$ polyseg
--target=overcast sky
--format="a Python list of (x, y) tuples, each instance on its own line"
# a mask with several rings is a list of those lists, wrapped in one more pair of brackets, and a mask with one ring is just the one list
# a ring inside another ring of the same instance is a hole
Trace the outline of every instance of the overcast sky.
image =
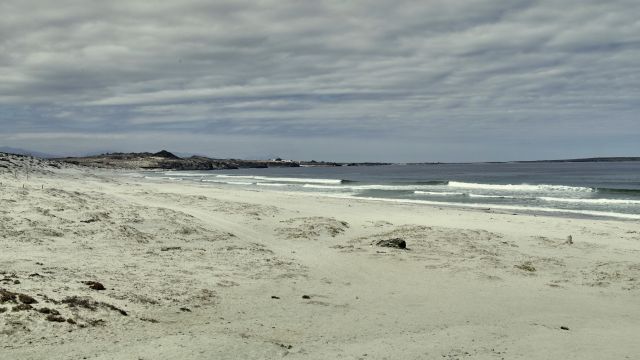
[(640, 0), (557, 0), (289, 1), (285, 0), (177, 1), (1, 0), (0, 9), (0, 144), (59, 154), (75, 154), (104, 151), (156, 151), (163, 149), (222, 157), (251, 158), (273, 156), (301, 159), (360, 161), (470, 161), (640, 155)]

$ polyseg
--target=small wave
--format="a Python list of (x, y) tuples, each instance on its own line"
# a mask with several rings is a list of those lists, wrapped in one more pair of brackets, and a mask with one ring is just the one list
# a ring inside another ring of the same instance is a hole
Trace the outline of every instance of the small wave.
[(431, 181), (417, 181), (412, 184), (421, 185), (446, 185), (450, 182), (449, 181), (441, 180), (435, 180)]
[(371, 185), (363, 185), (351, 186), (348, 188), (355, 190), (376, 190), (397, 191), (416, 191), (422, 189), (432, 189), (434, 186), (420, 185), (381, 185), (373, 184)]
[(455, 192), (440, 192), (422, 191), (417, 190), (413, 192), (416, 194), (424, 195), (441, 196), (463, 196), (467, 195), (465, 193)]
[(604, 205), (609, 204), (613, 204), (640, 205), (640, 200), (616, 199), (589, 199), (567, 198), (543, 197), (538, 198), (540, 199), (549, 202), (579, 203), (590, 204), (602, 204)]
[(264, 186), (277, 187), (281, 187), (292, 186), (292, 184), (280, 183), (267, 183), (259, 182), (255, 184), (258, 186)]
[(469, 193), (469, 195), (468, 196), (472, 198), (486, 198), (505, 199), (524, 199), (526, 198), (521, 198), (514, 196), (494, 195), (486, 195)]
[(219, 174), (215, 176), (219, 178), (245, 178), (252, 179), (256, 177), (257, 176), (247, 175), (231, 175), (223, 174)]
[(302, 187), (311, 188), (321, 189), (336, 190), (370, 190), (393, 191), (415, 191), (418, 189), (430, 189), (434, 186), (416, 185), (382, 185), (378, 184), (364, 185), (350, 185), (352, 186), (344, 185), (328, 185), (310, 184), (306, 184)]
[(560, 213), (590, 216), (640, 220), (640, 215), (636, 214), (619, 213), (613, 212), (585, 210), (561, 209), (557, 208), (518, 206), (509, 205), (493, 204), (462, 203), (438, 201), (407, 199), (378, 198), (374, 197), (364, 197), (332, 194), (323, 195), (329, 197), (353, 199), (359, 199), (375, 201), (401, 203), (431, 205), (487, 209), (487, 208), (511, 211), (524, 211), (548, 213)]
[(228, 181), (214, 180), (202, 179), (201, 182), (214, 183), (224, 184), (235, 185), (252, 185), (255, 184), (251, 182), (233, 181)]
[(150, 176), (146, 176), (143, 178), (151, 180), (168, 180), (177, 181), (181, 181), (184, 179), (173, 177), (166, 177)]
[(329, 185), (309, 184), (304, 184), (303, 187), (306, 188), (322, 189), (333, 190), (350, 190), (351, 188), (352, 187), (344, 186)]
[(451, 181), (448, 184), (449, 187), (458, 188), (472, 189), (495, 190), (525, 192), (556, 192), (560, 191), (569, 192), (593, 192), (593, 188), (583, 187), (576, 187), (560, 185), (552, 185), (542, 184), (538, 185), (522, 184), (491, 184), (471, 183)]
[(284, 182), (301, 183), (324, 184), (340, 184), (350, 182), (349, 180), (335, 179), (304, 178), (273, 177), (262, 176), (238, 175), (218, 175), (215, 177), (226, 178), (233, 178), (250, 179), (271, 182)]
[(174, 171), (168, 171), (163, 173), (165, 174), (163, 175), (178, 177), (203, 177), (212, 176), (212, 174), (208, 173), (193, 173)]

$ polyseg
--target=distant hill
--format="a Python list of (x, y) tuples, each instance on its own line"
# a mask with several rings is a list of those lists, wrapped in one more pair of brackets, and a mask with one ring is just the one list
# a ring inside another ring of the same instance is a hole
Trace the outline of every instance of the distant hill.
[(31, 156), (39, 158), (56, 158), (60, 156), (56, 155), (41, 152), (28, 150), (19, 148), (8, 147), (4, 146), (0, 146), (0, 152), (8, 153), (12, 154), (25, 155)]
[(247, 168), (288, 167), (299, 167), (300, 163), (289, 161), (271, 161), (228, 159), (216, 159), (200, 156), (193, 156), (182, 158), (166, 150), (163, 150), (155, 153), (146, 152), (138, 153), (109, 153), (84, 157), (75, 157), (59, 158), (60, 161), (77, 165), (106, 168), (137, 169), (193, 170), (213, 170)]

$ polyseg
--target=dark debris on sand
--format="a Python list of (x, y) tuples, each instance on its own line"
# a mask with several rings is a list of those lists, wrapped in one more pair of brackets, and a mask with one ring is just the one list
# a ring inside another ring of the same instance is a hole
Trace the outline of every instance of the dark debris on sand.
[(381, 240), (376, 243), (377, 246), (393, 248), (401, 249), (405, 249), (407, 248), (406, 241), (400, 238), (395, 238), (391, 239)]
[(71, 308), (84, 308), (92, 311), (96, 311), (100, 307), (115, 311), (119, 313), (124, 316), (128, 316), (128, 313), (126, 311), (115, 306), (107, 303), (96, 301), (88, 297), (71, 296), (66, 298), (61, 301), (63, 304), (67, 304)]
[(83, 283), (86, 285), (88, 285), (90, 289), (96, 290), (99, 291), (106, 290), (105, 286), (101, 283), (96, 281), (84, 281)]

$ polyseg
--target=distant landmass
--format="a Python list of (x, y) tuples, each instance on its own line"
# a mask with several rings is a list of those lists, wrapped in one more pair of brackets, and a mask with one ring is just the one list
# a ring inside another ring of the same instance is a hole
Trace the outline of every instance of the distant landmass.
[[(50, 154), (18, 148), (0, 146), (0, 152), (31, 156), (38, 158), (52, 159), (63, 162), (77, 165), (104, 168), (137, 169), (193, 170), (212, 170), (252, 168), (287, 167), (326, 167), (349, 166), (371, 166), (390, 165), (394, 163), (380, 162), (338, 162), (289, 160), (279, 158), (264, 160), (220, 159), (199, 155), (189, 155), (182, 153), (177, 154), (164, 150), (154, 153), (149, 152), (127, 153), (117, 152), (75, 157), (61, 157)], [(640, 157), (592, 157), (585, 158), (546, 160), (513, 161), (503, 162), (484, 162), (487, 163), (557, 163), (580, 162), (609, 162), (640, 161)], [(423, 162), (421, 163), (407, 163), (411, 165), (421, 164), (426, 165), (449, 164), (444, 162)]]
[(104, 168), (135, 169), (193, 170), (216, 170), (250, 168), (295, 167), (314, 167), (382, 165), (388, 163), (344, 163), (317, 161), (297, 161), (278, 158), (266, 160), (220, 159), (194, 155), (187, 157), (180, 157), (166, 150), (153, 153), (148, 152), (136, 153), (110, 153), (81, 157), (71, 157), (59, 158), (55, 160), (77, 165)]
[(23, 155), (31, 156), (39, 158), (46, 158), (44, 159), (60, 157), (57, 155), (34, 151), (18, 148), (2, 146), (0, 146), (0, 152), (8, 153), (12, 154)]
[(515, 161), (521, 163), (545, 163), (568, 162), (613, 162), (636, 161), (640, 161), (640, 157), (594, 157), (590, 158), (567, 159), (555, 160), (545, 160), (523, 161)]
[(559, 163), (582, 162), (621, 162), (640, 161), (640, 157), (594, 157), (590, 158), (563, 159), (549, 160), (532, 160), (510, 161), (498, 161), (476, 162), (461, 162), (457, 163), (449, 162), (433, 162), (411, 163), (406, 164), (413, 165), (426, 165), (449, 164), (467, 164), (474, 163), (497, 164), (520, 163)]

